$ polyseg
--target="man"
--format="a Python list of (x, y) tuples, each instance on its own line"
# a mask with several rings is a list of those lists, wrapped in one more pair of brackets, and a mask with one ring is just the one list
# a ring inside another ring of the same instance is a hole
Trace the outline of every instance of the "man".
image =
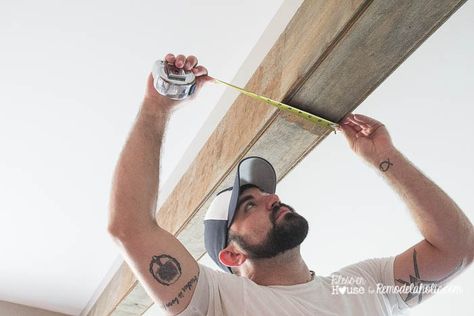
[[(119, 245), (125, 259), (152, 299), (169, 314), (196, 315), (393, 315), (419, 303), (467, 267), (474, 258), (474, 230), (472, 224), (455, 203), (438, 187), (414, 167), (393, 145), (384, 124), (363, 115), (349, 115), (340, 122), (340, 128), (353, 151), (379, 170), (407, 204), (424, 239), (401, 254), (388, 258), (371, 259), (343, 268), (329, 277), (318, 276), (307, 267), (300, 254), (300, 245), (306, 236), (308, 225), (305, 219), (275, 195), (276, 177), (272, 165), (261, 157), (250, 157), (240, 162), (233, 187), (217, 195), (205, 217), (205, 242), (209, 255), (225, 272), (218, 272), (198, 264), (178, 240), (156, 224), (153, 214), (156, 208), (161, 143), (169, 115), (179, 103), (162, 96), (156, 92), (150, 74), (144, 101), (116, 168), (110, 203), (109, 231)], [(164, 59), (179, 68), (194, 71), (199, 87), (210, 78), (205, 67), (197, 65), (197, 57), (168, 54)], [(345, 291), (359, 291), (351, 296)]]

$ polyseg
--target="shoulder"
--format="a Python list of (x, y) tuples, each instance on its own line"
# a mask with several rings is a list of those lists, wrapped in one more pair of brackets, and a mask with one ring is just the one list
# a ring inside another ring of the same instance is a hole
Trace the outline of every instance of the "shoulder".
[(199, 263), (200, 277), (203, 283), (207, 283), (210, 287), (220, 291), (228, 289), (236, 291), (234, 290), (244, 287), (246, 283), (251, 281), (246, 278), (242, 277), (229, 273), (214, 269), (203, 264)]
[(392, 314), (403, 313), (403, 310), (407, 309), (407, 305), (402, 301), (396, 290), (394, 282), (394, 266), (395, 256), (390, 257), (370, 258), (344, 267), (337, 271), (331, 274), (329, 281), (332, 287), (343, 291), (355, 288), (359, 289), (364, 288), (362, 292), (379, 297), (383, 297), (383, 304)]
[(380, 258), (372, 258), (363, 260), (346, 266), (331, 274), (330, 278), (335, 282), (362, 284), (375, 284), (379, 283), (386, 284), (393, 284), (393, 265), (395, 257), (384, 257)]

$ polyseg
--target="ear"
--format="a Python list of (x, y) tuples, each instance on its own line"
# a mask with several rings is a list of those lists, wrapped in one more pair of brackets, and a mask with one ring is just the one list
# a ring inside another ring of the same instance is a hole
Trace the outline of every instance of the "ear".
[(221, 263), (229, 267), (237, 267), (241, 265), (246, 261), (247, 257), (246, 255), (241, 252), (237, 249), (233, 243), (231, 243), (225, 248), (219, 252), (219, 259)]

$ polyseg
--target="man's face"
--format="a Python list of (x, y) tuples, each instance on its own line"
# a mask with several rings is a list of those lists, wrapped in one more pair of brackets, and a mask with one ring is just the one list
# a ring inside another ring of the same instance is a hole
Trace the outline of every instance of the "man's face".
[(242, 192), (240, 196), (235, 217), (229, 231), (229, 239), (235, 241), (242, 249), (246, 251), (249, 259), (271, 258), (287, 250), (292, 249), (301, 244), (308, 232), (308, 222), (300, 215), (295, 212), (290, 206), (280, 203), (278, 196), (274, 194), (269, 194), (262, 191), (259, 188), (253, 187)]

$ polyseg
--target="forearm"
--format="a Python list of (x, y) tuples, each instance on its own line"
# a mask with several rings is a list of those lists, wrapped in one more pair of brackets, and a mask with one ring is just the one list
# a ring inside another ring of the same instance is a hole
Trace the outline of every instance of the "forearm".
[(156, 207), (159, 182), (160, 156), (162, 143), (169, 112), (164, 104), (160, 104), (153, 100), (145, 100), (138, 114), (127, 141), (121, 153), (115, 170), (109, 206), (109, 229), (115, 230), (142, 228), (154, 222), (153, 213)]
[(455, 202), (440, 188), (423, 174), (397, 150), (393, 149), (378, 159), (378, 163), (375, 164), (379, 171), (405, 202), (409, 209), (420, 231), (427, 241), (435, 247), (446, 254), (450, 254), (464, 256), (469, 252), (472, 256), (473, 238), (474, 238), (473, 227), (469, 220)]

